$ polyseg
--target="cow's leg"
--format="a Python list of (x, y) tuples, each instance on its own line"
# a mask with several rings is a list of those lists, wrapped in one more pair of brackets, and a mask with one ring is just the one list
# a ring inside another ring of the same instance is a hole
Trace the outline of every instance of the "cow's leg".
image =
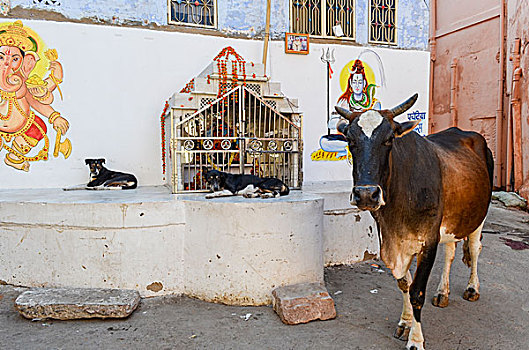
[(452, 263), (454, 259), (456, 246), (456, 242), (448, 242), (444, 244), (445, 258), (444, 265), (440, 282), (437, 289), (437, 294), (433, 297), (432, 302), (433, 305), (439, 307), (444, 307), (448, 306), (449, 300), (450, 289), (449, 288), (449, 276)]
[(481, 238), (481, 233), (484, 221), (475, 231), (468, 236), (468, 248), (470, 257), (471, 273), (469, 281), (466, 289), (464, 293), (463, 298), (469, 301), (476, 301), (480, 298), (479, 289), (479, 281), (477, 269), (478, 259), (480, 253), (482, 249)]
[(424, 339), (421, 327), (421, 311), (424, 304), (425, 298), (426, 287), (429, 276), (434, 263), (437, 247), (437, 242), (427, 243), (417, 257), (417, 269), (412, 283), (410, 287), (410, 300), (413, 311), (413, 320), (411, 329), (409, 335), (407, 345), (407, 350), (424, 350)]
[(402, 278), (397, 280), (399, 289), (401, 290), (403, 301), (403, 308), (399, 322), (397, 327), (394, 333), (394, 337), (401, 340), (407, 340), (409, 333), (413, 320), (413, 314), (412, 307), (409, 296), (409, 289), (411, 278), (411, 274), (408, 269), (406, 276)]

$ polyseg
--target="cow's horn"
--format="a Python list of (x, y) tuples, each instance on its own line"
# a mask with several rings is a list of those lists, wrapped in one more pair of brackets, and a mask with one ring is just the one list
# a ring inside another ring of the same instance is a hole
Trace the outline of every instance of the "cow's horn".
[(337, 106), (335, 106), (335, 110), (343, 117), (351, 121), (352, 115), (353, 117), (353, 112), (350, 111), (341, 107)]
[(418, 93), (415, 93), (414, 95), (401, 104), (391, 109), (390, 110), (390, 111), (393, 115), (393, 117), (397, 116), (405, 112), (414, 105), (418, 97)]

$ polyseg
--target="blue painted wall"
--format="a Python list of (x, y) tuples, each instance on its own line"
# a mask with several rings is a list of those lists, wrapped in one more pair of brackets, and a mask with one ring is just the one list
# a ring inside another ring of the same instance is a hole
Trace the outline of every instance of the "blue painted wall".
[[(46, 5), (44, 0), (35, 3), (31, 0), (10, 0), (13, 8), (18, 6), (29, 9), (43, 9), (58, 12), (71, 19), (91, 18), (109, 23), (120, 24), (128, 22), (139, 22), (145, 25), (152, 23), (159, 25), (167, 25), (167, 0), (89, 0), (77, 1), (59, 0), (60, 5)], [(218, 30), (230, 35), (252, 37), (262, 37), (265, 26), (266, 0), (218, 0)], [(428, 46), (429, 18), (429, 0), (398, 0), (398, 40), (397, 47), (407, 49), (415, 49), (426, 50)], [(289, 0), (272, 0), (271, 17), (271, 38), (280, 39), (284, 37), (284, 33), (289, 31)], [(356, 31), (357, 43), (368, 45), (368, 13), (367, 9), (369, 0), (356, 0), (356, 14), (357, 26)]]

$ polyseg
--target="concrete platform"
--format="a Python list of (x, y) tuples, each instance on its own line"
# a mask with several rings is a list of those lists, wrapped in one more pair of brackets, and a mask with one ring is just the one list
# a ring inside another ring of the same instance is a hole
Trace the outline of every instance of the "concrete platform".
[(166, 187), (141, 187), (132, 191), (63, 191), (59, 189), (25, 190), (0, 190), (0, 282), (29, 287), (78, 287), (136, 289), (143, 296), (183, 294), (210, 301), (239, 305), (259, 305), (271, 303), (271, 290), (280, 286), (300, 283), (323, 282), (323, 265), (346, 263), (362, 260), (366, 253), (377, 254), (376, 240), (369, 214), (333, 205), (340, 196), (348, 198), (348, 190), (338, 188), (322, 195), (314, 191), (292, 191), (289, 196), (267, 200), (232, 197), (206, 200), (203, 194), (172, 195)]

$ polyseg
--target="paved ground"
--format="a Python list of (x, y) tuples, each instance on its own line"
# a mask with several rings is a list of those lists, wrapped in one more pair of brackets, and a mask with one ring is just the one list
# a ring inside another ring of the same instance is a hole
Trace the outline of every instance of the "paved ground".
[[(10, 286), (0, 286), (0, 349), (265, 349), (403, 349), (405, 344), (391, 337), (401, 311), (401, 298), (390, 272), (371, 267), (372, 261), (354, 265), (328, 268), (325, 277), (328, 289), (335, 300), (338, 316), (335, 320), (292, 326), (283, 325), (270, 307), (235, 307), (208, 303), (184, 297), (162, 297), (143, 300), (136, 312), (128, 319), (117, 321), (90, 320), (86, 321), (31, 321), (23, 319), (13, 308), (14, 300), (23, 289)], [(480, 261), (481, 299), (473, 304), (461, 298), (470, 272), (461, 261), (461, 247), (457, 252), (452, 271), (450, 305), (444, 309), (435, 308), (428, 302), (423, 311), (423, 327), (427, 349), (483, 349), (529, 349), (529, 213), (507, 209), (498, 204), (493, 205), (484, 231), (483, 248)], [(428, 299), (432, 296), (439, 280), (442, 250), (433, 271), (428, 290)]]

